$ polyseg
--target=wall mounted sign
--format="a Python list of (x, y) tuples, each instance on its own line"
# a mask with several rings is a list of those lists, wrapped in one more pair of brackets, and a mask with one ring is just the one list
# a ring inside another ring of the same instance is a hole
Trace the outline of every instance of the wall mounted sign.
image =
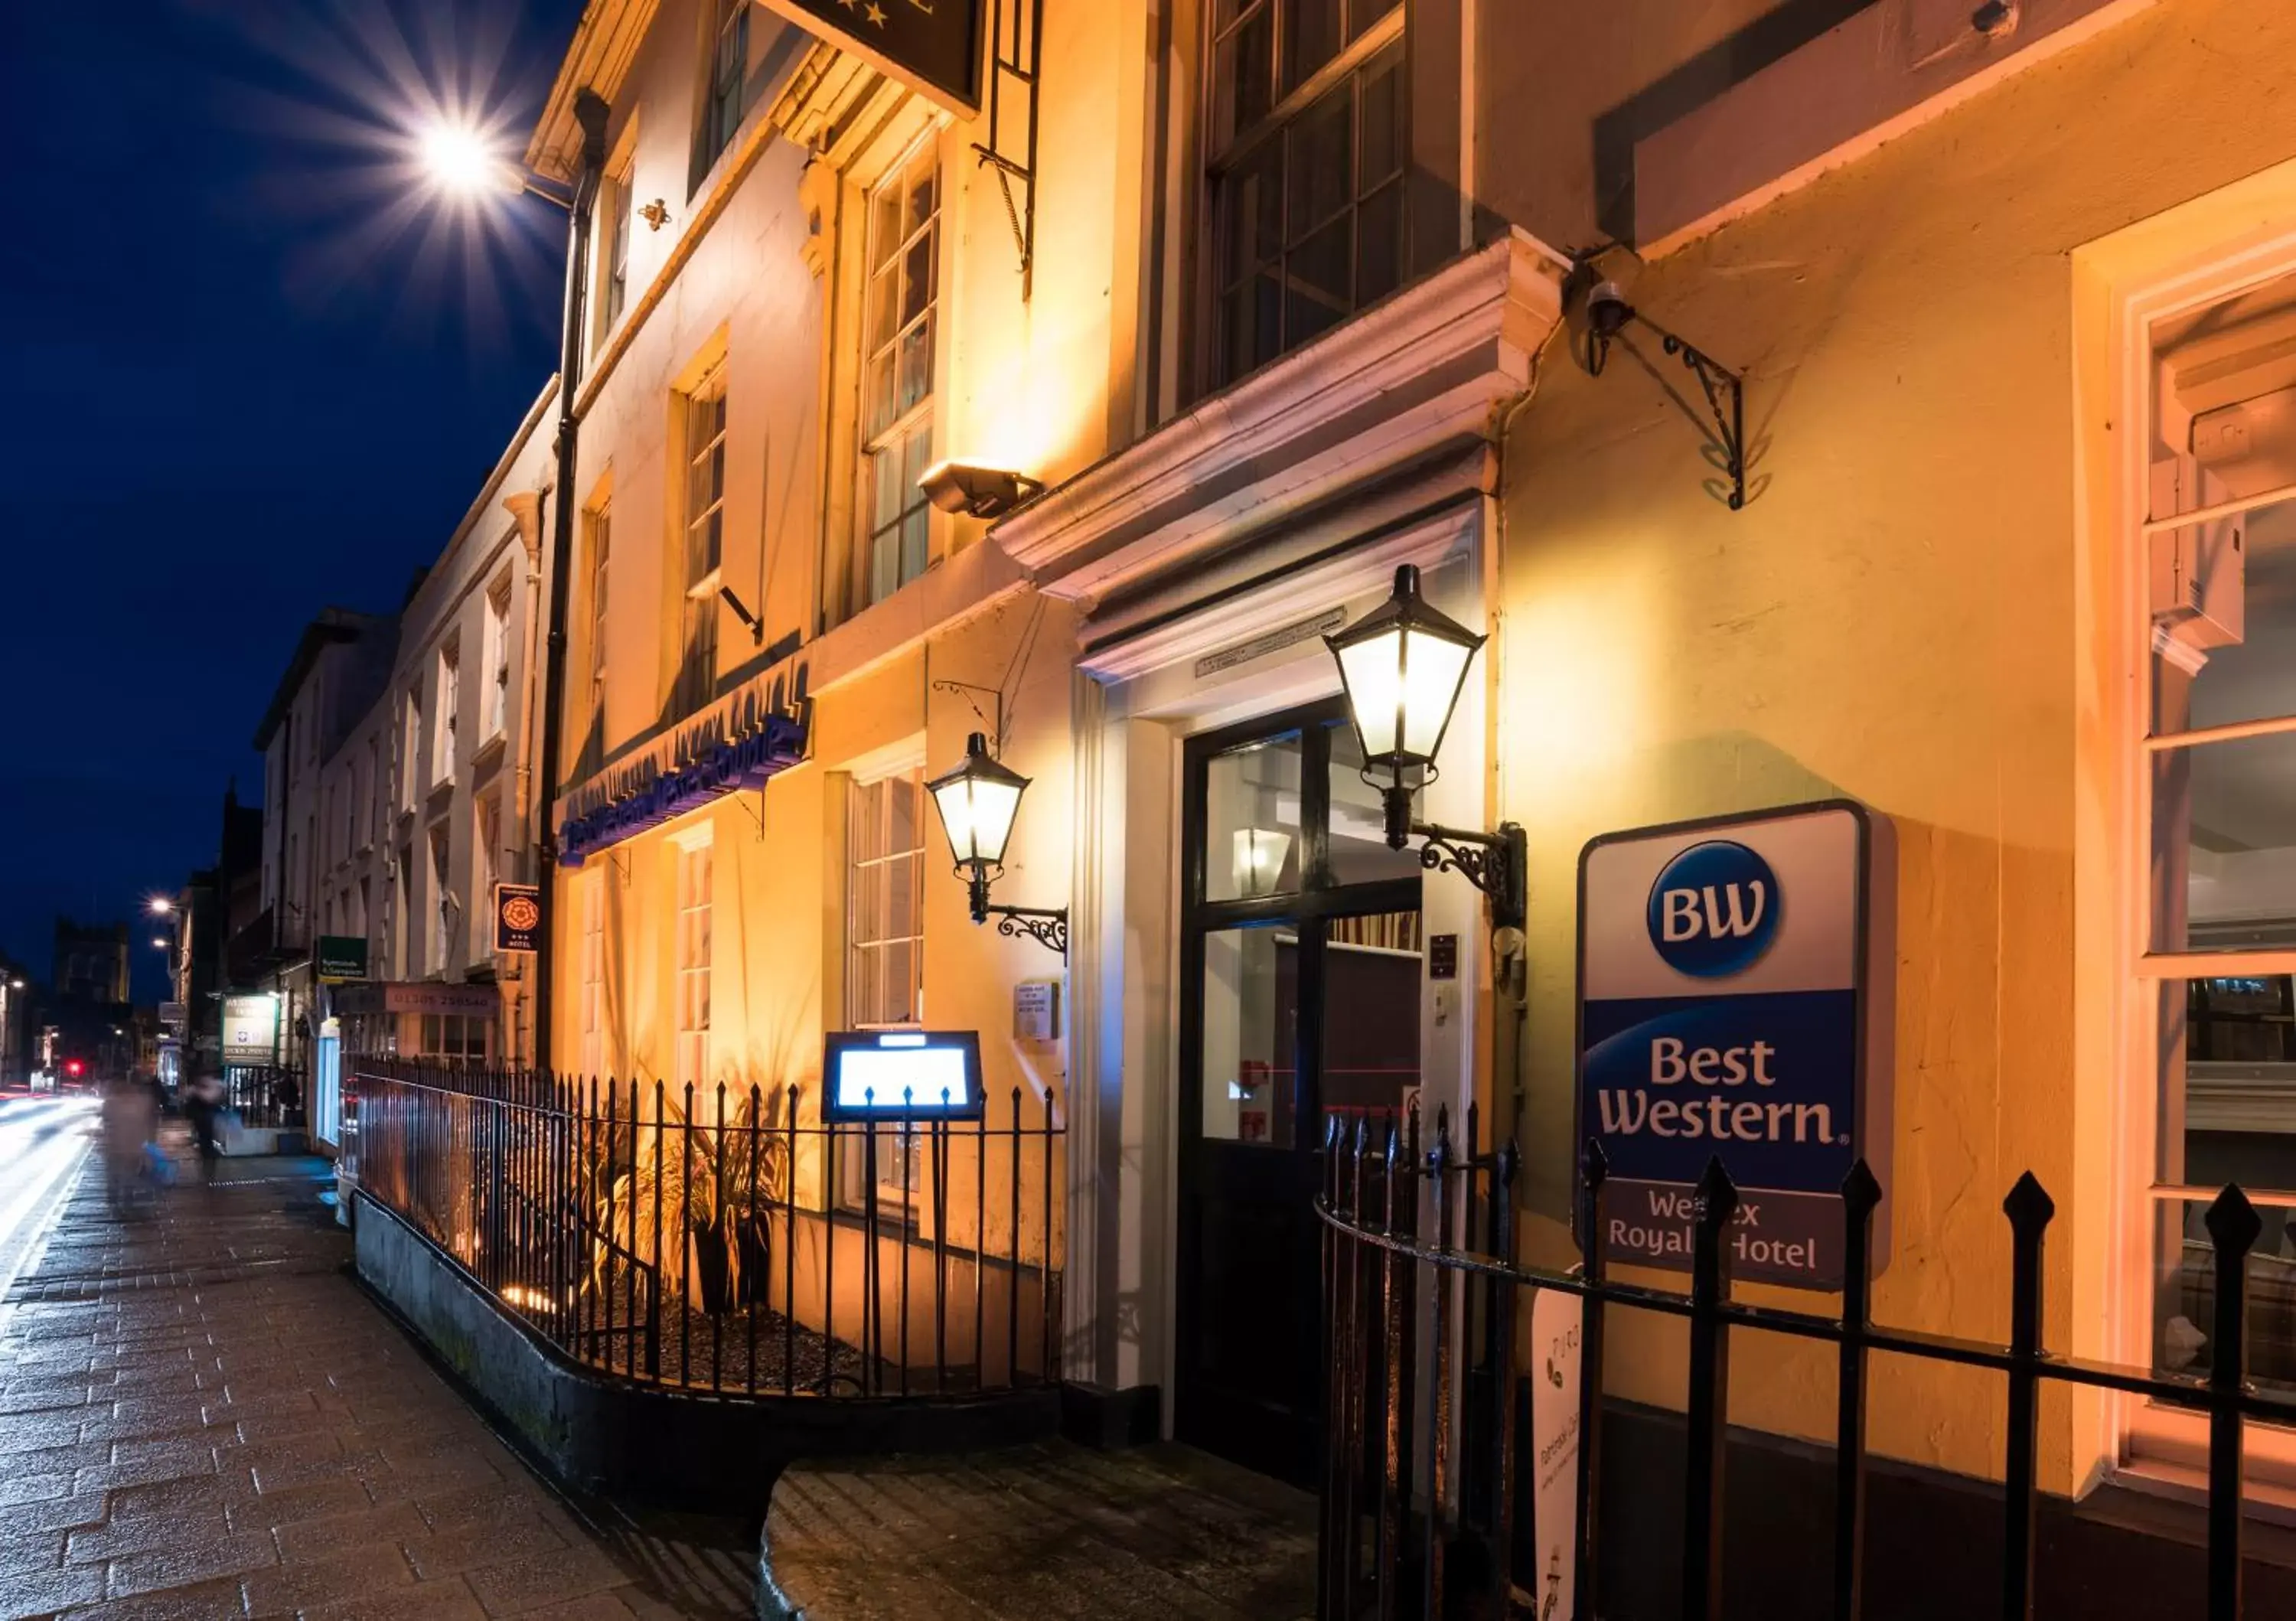
[(980, 104), (984, 0), (764, 0), (768, 6), (815, 35), (848, 50), (950, 110), (967, 116), (977, 114)]
[[(1580, 1412), (1580, 1353), (1584, 1309), (1578, 1297), (1553, 1289), (1535, 1289), (1530, 1330), (1533, 1514), (1517, 1517), (1517, 1568), (1529, 1570), (1538, 1617), (1574, 1616)], [(1525, 1534), (1535, 1535), (1536, 1543), (1524, 1547)]]
[(1199, 680), (1304, 642), (1316, 639), (1342, 626), (1346, 621), (1346, 609), (1341, 606), (1262, 634), (1194, 660), (1193, 674)]
[(1454, 980), (1457, 978), (1459, 937), (1456, 934), (1433, 934), (1429, 939), (1428, 970), (1430, 979), (1438, 981)]
[(1019, 982), (1014, 988), (1014, 1038), (1020, 1041), (1051, 1042), (1060, 1039), (1058, 982), (1046, 980)]
[[(1851, 802), (1834, 801), (1602, 836), (1587, 845), (1579, 863), (1578, 1141), (1598, 1140), (1611, 1167), (1603, 1237), (1610, 1259), (1688, 1269), (1695, 1182), (1718, 1154), (1742, 1192), (1731, 1248), (1734, 1276), (1815, 1289), (1838, 1289), (1844, 1266), (1841, 1182), (1861, 1155), (1887, 1189), (1892, 1013), (1894, 847), (1888, 819)], [(1887, 1202), (1874, 1226), (1877, 1272), (1887, 1254)]]
[(222, 1060), (227, 1064), (270, 1064), (277, 1055), (278, 998), (267, 994), (227, 995), (223, 999)]
[(806, 743), (806, 725), (800, 717), (775, 713), (741, 737), (701, 744), (689, 763), (651, 776), (625, 794), (584, 814), (569, 817), (561, 824), (560, 864), (578, 868), (588, 856), (734, 791), (761, 787), (773, 774), (803, 760)]
[(880, 1030), (827, 1033), (824, 1038), (824, 1102), (831, 1119), (930, 1120), (939, 1118), (980, 1118), (982, 1111), (978, 1033)]
[(491, 985), (387, 981), (346, 986), (332, 997), (333, 1012), (340, 1017), (390, 1013), (447, 1014), (491, 1019), (501, 1013), (501, 994)]
[(495, 950), (497, 954), (535, 953), (540, 949), (540, 934), (543, 918), (539, 887), (497, 881), (494, 887), (493, 905)]
[(321, 936), (316, 940), (314, 951), (315, 970), (320, 980), (331, 984), (365, 979), (368, 976), (368, 941), (363, 937)]

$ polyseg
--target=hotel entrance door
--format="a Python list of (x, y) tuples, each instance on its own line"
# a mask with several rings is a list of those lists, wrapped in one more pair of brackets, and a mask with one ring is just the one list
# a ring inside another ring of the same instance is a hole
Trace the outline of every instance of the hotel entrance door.
[(1362, 782), (1353, 732), (1334, 703), (1192, 741), (1185, 756), (1178, 1306), (1175, 1427), (1181, 1438), (1248, 1466), (1303, 1484), (1313, 1480), (1320, 1461), (1319, 1249), (1313, 1199), (1321, 1181), (1325, 1121), (1382, 1120), (1406, 1107), (1419, 1085), (1423, 969), (1418, 861), (1383, 844), (1378, 793)]

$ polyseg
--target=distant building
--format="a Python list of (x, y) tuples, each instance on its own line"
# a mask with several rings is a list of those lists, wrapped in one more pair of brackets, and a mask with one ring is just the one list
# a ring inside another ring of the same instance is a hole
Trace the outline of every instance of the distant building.
[(0, 954), (0, 1086), (21, 1085), (28, 1078), (32, 1033), (29, 1016), (32, 1003), (33, 977), (21, 963)]
[(55, 922), (53, 988), (59, 998), (82, 998), (111, 1003), (126, 1003), (129, 998), (128, 931), (125, 922), (86, 926), (59, 915)]

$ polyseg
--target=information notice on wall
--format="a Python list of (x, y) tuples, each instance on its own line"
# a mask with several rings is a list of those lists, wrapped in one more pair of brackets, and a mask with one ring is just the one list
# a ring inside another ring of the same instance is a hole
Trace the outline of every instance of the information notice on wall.
[[(1601, 1143), (1609, 1165), (1602, 1239), (1609, 1259), (1687, 1270), (1695, 1215), (1694, 1184), (1718, 1156), (1740, 1191), (1728, 1245), (1734, 1276), (1821, 1289), (1839, 1289), (1844, 1268), (1841, 1181), (1861, 1156), (1888, 1190), (1895, 860), (1888, 821), (1861, 806), (1838, 801), (1602, 836), (1580, 857), (1578, 1135)], [(1887, 1251), (1886, 1202), (1875, 1223), (1876, 1270)]]

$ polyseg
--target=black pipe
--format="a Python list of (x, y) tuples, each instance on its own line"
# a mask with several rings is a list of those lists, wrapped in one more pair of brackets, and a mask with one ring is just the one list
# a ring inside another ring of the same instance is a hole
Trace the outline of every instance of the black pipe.
[(606, 157), (607, 102), (586, 87), (576, 95), (574, 112), (582, 132), (581, 155), (571, 193), (559, 380), (555, 481), (543, 715), (536, 782), (539, 827), (537, 891), (542, 914), (537, 929), (533, 1063), (537, 1070), (550, 1068), (556, 831), (551, 816), (559, 780), (569, 585), (573, 544), (578, 423), (575, 402), (581, 378), (590, 220)]

